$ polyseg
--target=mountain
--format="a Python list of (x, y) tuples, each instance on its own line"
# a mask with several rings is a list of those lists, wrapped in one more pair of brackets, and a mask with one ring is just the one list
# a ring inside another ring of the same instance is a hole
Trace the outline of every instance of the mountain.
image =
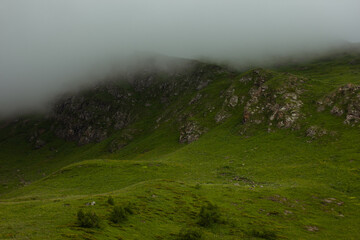
[[(311, 62), (286, 64), (266, 69), (260, 68), (238, 71), (214, 64), (183, 60), (174, 68), (143, 68), (139, 71), (117, 76), (75, 94), (58, 98), (50, 113), (24, 116), (0, 122), (0, 239), (201, 239), (254, 239), (358, 239), (360, 231), (357, 227), (360, 223), (360, 131), (360, 52), (347, 52), (325, 56)], [(86, 213), (91, 210), (100, 219), (97, 227), (82, 226), (76, 216), (80, 209)], [(123, 220), (113, 223), (113, 204), (122, 207)]]

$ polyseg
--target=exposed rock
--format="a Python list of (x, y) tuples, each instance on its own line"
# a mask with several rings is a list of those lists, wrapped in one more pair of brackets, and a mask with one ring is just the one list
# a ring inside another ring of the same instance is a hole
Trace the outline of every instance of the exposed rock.
[(254, 83), (254, 87), (251, 88), (249, 92), (250, 97), (249, 101), (245, 104), (243, 122), (246, 123), (256, 123), (254, 124), (266, 123), (270, 126), (276, 126), (279, 128), (294, 128), (296, 122), (301, 116), (301, 112), (300, 110), (303, 104), (299, 96), (302, 92), (301, 85), (303, 80), (291, 75), (278, 87), (273, 87), (266, 84), (266, 83), (271, 77), (270, 73), (260, 70), (256, 70), (251, 73), (251, 77), (245, 77), (253, 79)]
[(319, 228), (316, 226), (305, 226), (306, 230), (311, 232), (315, 232), (319, 231)]
[(195, 97), (194, 97), (190, 100), (189, 105), (191, 105), (196, 103), (201, 99), (202, 95), (201, 93), (197, 93)]
[(40, 139), (36, 139), (35, 144), (34, 142), (34, 147), (35, 149), (39, 149), (43, 147), (46, 143), (44, 140)]
[(324, 204), (335, 204), (339, 206), (341, 206), (345, 203), (341, 201), (340, 201), (335, 198), (325, 198), (327, 199), (323, 199), (322, 202)]
[(288, 210), (284, 210), (284, 215), (289, 215), (293, 214), (293, 212)]
[[(107, 105), (103, 102), (95, 98), (89, 99), (79, 96), (81, 97), (72, 97), (60, 102), (54, 107), (52, 117), (55, 121), (55, 134), (60, 137), (71, 141), (75, 141), (81, 144), (86, 144), (92, 142), (99, 142), (107, 137), (107, 128), (116, 123), (118, 119), (118, 116), (114, 118), (110, 119), (110, 112), (117, 112), (113, 110), (111, 105)], [(125, 117), (127, 115), (121, 115)], [(124, 118), (123, 121), (127, 121)]]
[(121, 149), (127, 145), (128, 143), (126, 141), (122, 140), (114, 140), (109, 144), (109, 148), (108, 149), (110, 153), (113, 153)]
[(117, 130), (125, 128), (128, 124), (132, 122), (132, 118), (131, 113), (127, 112), (123, 112), (119, 111), (113, 115), (114, 128)]
[(190, 143), (195, 141), (198, 140), (201, 135), (206, 132), (205, 130), (196, 123), (191, 121), (189, 121), (180, 127), (180, 133), (179, 142), (182, 143)]
[(200, 90), (208, 86), (209, 82), (208, 80), (206, 81), (200, 82), (200, 83), (197, 87), (197, 88), (195, 89)]
[(107, 133), (106, 130), (100, 129), (93, 129), (92, 126), (89, 126), (82, 134), (82, 135), (79, 140), (79, 144), (87, 144), (93, 141), (97, 142), (101, 142), (103, 140), (107, 137)]
[(343, 115), (344, 111), (340, 108), (336, 106), (334, 106), (331, 111), (332, 114), (338, 116), (339, 116)]
[(318, 111), (323, 111), (330, 108), (330, 113), (337, 116), (345, 116), (344, 124), (354, 125), (360, 122), (360, 85), (347, 84), (347, 85), (341, 87), (337, 90), (322, 99), (318, 101)]
[(220, 110), (215, 116), (215, 122), (218, 123), (222, 122), (231, 116), (231, 114), (223, 110)]
[[(232, 85), (225, 91), (221, 91), (220, 94), (220, 98), (224, 98), (224, 101), (221, 108), (217, 113), (214, 119), (216, 123), (219, 123), (224, 121), (232, 115), (231, 113), (238, 104), (239, 102), (239, 96), (235, 95), (235, 87), (236, 86)], [(241, 98), (241, 103), (243, 103), (243, 98)]]
[(283, 204), (287, 202), (289, 200), (285, 197), (283, 197), (279, 195), (276, 195), (268, 197), (269, 200), (276, 202), (281, 203)]
[[(54, 107), (50, 117), (54, 123), (52, 127), (56, 135), (61, 138), (71, 141), (75, 141), (81, 144), (85, 144), (93, 142), (99, 142), (108, 137), (113, 130), (120, 130), (126, 128), (137, 119), (141, 118), (143, 114), (149, 111), (149, 107), (160, 103), (165, 107), (173, 101), (180, 95), (189, 90), (201, 89), (207, 86), (217, 74), (227, 72), (227, 70), (214, 65), (194, 62), (189, 69), (179, 72), (175, 71), (171, 73), (146, 69), (146, 70), (123, 76), (119, 79), (108, 80), (99, 84), (95, 87), (77, 95), (59, 100)], [(198, 94), (189, 104), (199, 101), (202, 95)], [(118, 81), (127, 83), (126, 87), (121, 87)]]
[(239, 100), (238, 96), (235, 95), (231, 97), (229, 101), (229, 106), (234, 107), (238, 104), (238, 100)]
[(306, 131), (306, 136), (311, 138), (314, 139), (321, 137), (328, 134), (328, 131), (325, 129), (321, 128), (317, 126), (313, 126), (309, 127)]
[(245, 82), (249, 82), (252, 81), (252, 77), (250, 76), (245, 76), (239, 79), (239, 81), (243, 83)]

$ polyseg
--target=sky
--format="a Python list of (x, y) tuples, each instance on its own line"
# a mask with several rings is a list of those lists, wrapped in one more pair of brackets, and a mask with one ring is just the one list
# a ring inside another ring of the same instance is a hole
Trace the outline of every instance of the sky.
[(249, 62), (260, 65), (276, 57), (308, 54), (324, 51), (344, 42), (360, 42), (360, 0), (167, 0), (0, 0), (0, 117), (23, 111), (43, 108), (49, 101), (62, 92), (77, 88), (85, 83), (101, 79), (119, 65), (126, 66), (129, 56), (140, 53), (153, 53), (176, 57), (196, 59), (207, 59), (220, 62), (228, 62), (239, 65)]

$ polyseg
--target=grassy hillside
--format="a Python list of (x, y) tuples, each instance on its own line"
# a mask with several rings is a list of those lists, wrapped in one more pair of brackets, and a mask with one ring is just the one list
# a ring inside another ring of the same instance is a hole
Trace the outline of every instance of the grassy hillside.
[[(140, 117), (122, 129), (112, 131), (104, 141), (79, 146), (76, 142), (59, 139), (51, 130), (47, 130), (40, 136), (47, 144), (37, 149), (28, 140), (32, 129), (50, 129), (51, 121), (45, 120), (40, 116), (27, 117), (14, 122), (4, 123), (0, 130), (0, 239), (201, 239), (184, 234), (188, 232), (198, 233), (204, 239), (358, 239), (360, 235), (360, 165), (360, 137), (359, 124), (344, 124), (345, 115), (337, 116), (331, 113), (330, 106), (319, 112), (319, 101), (348, 83), (360, 84), (360, 56), (347, 54), (334, 56), (302, 65), (286, 66), (270, 70), (257, 69), (242, 73), (221, 71), (205, 76), (212, 80), (201, 88), (196, 86), (187, 88), (175, 95), (166, 106), (146, 95), (137, 95), (141, 100), (137, 106)], [(82, 228), (77, 220), (77, 213), (80, 209), (95, 212), (100, 219), (99, 227)], [(110, 195), (117, 206), (129, 206), (133, 212), (125, 220), (115, 224), (109, 219), (114, 206), (107, 202)], [(201, 224), (201, 209), (209, 202), (218, 206), (214, 212), (221, 217), (212, 224)], [(180, 143), (182, 139), (191, 141)]]

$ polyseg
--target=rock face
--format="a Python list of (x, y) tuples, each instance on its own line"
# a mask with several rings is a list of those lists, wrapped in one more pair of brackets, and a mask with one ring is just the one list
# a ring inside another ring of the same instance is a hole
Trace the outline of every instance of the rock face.
[[(74, 96), (61, 99), (54, 107), (50, 117), (54, 122), (52, 129), (58, 137), (81, 144), (84, 144), (102, 141), (110, 135), (112, 131), (124, 129), (136, 120), (139, 119), (146, 113), (150, 115), (155, 105), (160, 106), (165, 108), (188, 90), (198, 91), (207, 86), (216, 74), (223, 73), (224, 69), (214, 65), (198, 63), (196, 62), (188, 69), (177, 72), (146, 71), (124, 76), (120, 79), (110, 80), (84, 92)], [(201, 99), (202, 94), (198, 93), (189, 103), (189, 105), (194, 104)], [(124, 143), (114, 143), (111, 151), (121, 148)], [(191, 135), (183, 142), (190, 142), (194, 139), (196, 134), (188, 132)], [(186, 132), (191, 130), (187, 129)]]
[(116, 99), (112, 99), (114, 103), (110, 104), (95, 98), (86, 98), (82, 96), (80, 97), (72, 97), (62, 101), (55, 106), (51, 117), (55, 120), (55, 133), (58, 137), (77, 142), (80, 144), (86, 144), (92, 142), (99, 142), (103, 140), (108, 136), (108, 132), (110, 128), (121, 129), (132, 122), (131, 112), (120, 105), (115, 104)]
[(322, 111), (329, 110), (331, 114), (336, 116), (345, 118), (344, 123), (348, 124), (353, 126), (360, 122), (360, 85), (347, 84), (347, 85), (341, 87), (334, 92), (330, 94), (322, 99), (318, 101), (318, 111)]
[(301, 109), (303, 102), (299, 99), (302, 92), (301, 85), (304, 81), (304, 80), (292, 75), (287, 76), (287, 79), (281, 82), (277, 81), (275, 86), (272, 86), (273, 82), (269, 83), (268, 80), (272, 78), (270, 73), (260, 70), (256, 70), (247, 76), (242, 78), (242, 81), (253, 81), (254, 85), (249, 92), (250, 98), (245, 105), (243, 121), (245, 123), (253, 123), (258, 124), (265, 123), (271, 126), (275, 126), (279, 128), (290, 128), (295, 127), (296, 122), (301, 116)]

